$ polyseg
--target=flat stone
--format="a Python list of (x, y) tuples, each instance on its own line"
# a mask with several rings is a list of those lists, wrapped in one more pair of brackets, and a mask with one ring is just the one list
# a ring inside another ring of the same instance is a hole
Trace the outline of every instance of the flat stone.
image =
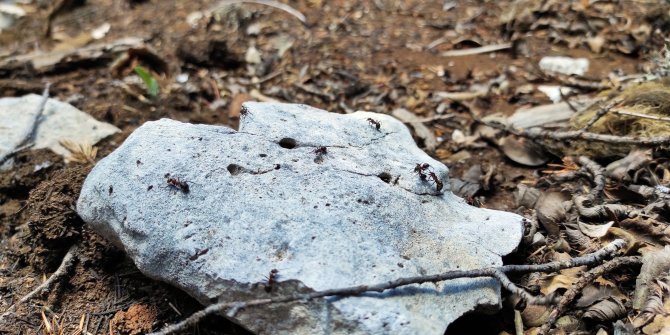
[[(65, 156), (71, 154), (59, 142), (63, 140), (69, 140), (75, 143), (86, 143), (93, 144), (110, 135), (120, 131), (117, 127), (97, 120), (73, 106), (55, 99), (49, 98), (46, 103), (38, 125), (35, 131), (33, 149), (48, 148), (58, 154)], [(40, 95), (30, 94), (22, 97), (16, 97), (0, 98), (0, 147), (0, 162), (4, 159), (7, 155), (19, 147), (26, 138), (33, 130), (38, 114), (38, 107), (43, 99)]]
[[(268, 103), (244, 103), (239, 131), (219, 126), (190, 124), (164, 119), (140, 126), (118, 149), (98, 163), (87, 178), (77, 205), (78, 212), (96, 231), (125, 250), (144, 274), (182, 289), (206, 305), (221, 301), (234, 301), (389, 281), (397, 278), (502, 265), (501, 256), (514, 250), (522, 238), (522, 218), (516, 214), (472, 207), (448, 191), (448, 168), (418, 149), (405, 125), (390, 116), (362, 111), (343, 116), (303, 105)], [(261, 306), (238, 311), (233, 320), (254, 332), (277, 334), (443, 334), (448, 325), (462, 314), (477, 309), (498, 309), (500, 304), (500, 283), (487, 277), (408, 286), (357, 297), (330, 297), (313, 301)], [(426, 163), (444, 185), (442, 190), (413, 172), (417, 163)], [(278, 269), (277, 284), (269, 285), (266, 278), (272, 269)], [(167, 185), (168, 176), (182, 181), (181, 188)], [(324, 145), (326, 154), (314, 152)], [(378, 130), (368, 118), (380, 123)]]

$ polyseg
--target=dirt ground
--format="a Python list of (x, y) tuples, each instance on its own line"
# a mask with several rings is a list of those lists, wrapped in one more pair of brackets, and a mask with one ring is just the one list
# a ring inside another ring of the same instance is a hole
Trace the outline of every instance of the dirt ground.
[[(210, 16), (206, 11), (218, 1), (175, 1), (69, 0), (26, 4), (29, 13), (0, 35), (0, 98), (42, 92), (46, 82), (51, 83), (50, 95), (123, 130), (97, 144), (97, 159), (107, 156), (141, 123), (166, 117), (188, 122), (237, 126), (241, 101), (270, 99), (310, 105), (338, 113), (365, 110), (391, 114), (394, 109), (405, 108), (421, 118), (450, 115), (425, 123), (440, 143), (428, 153), (448, 164), (453, 178), (463, 178), (472, 166), (480, 166), (485, 173), (494, 170), (492, 183), (467, 200), (485, 207), (528, 214), (513, 197), (520, 183), (535, 184), (548, 166), (530, 167), (512, 162), (494, 145), (483, 141), (471, 146), (451, 142), (456, 130), (468, 135), (474, 133), (473, 110), (480, 117), (496, 114), (510, 115), (519, 108), (551, 103), (543, 93), (523, 87), (541, 84), (562, 84), (564, 79), (544, 74), (536, 67), (542, 57), (556, 55), (588, 58), (592, 66), (582, 78), (594, 83), (606, 82), (614, 74), (621, 75), (647, 72), (655, 51), (661, 50), (670, 25), (668, 5), (641, 2), (575, 1), (406, 1), (303, 0), (283, 1), (306, 16), (306, 24), (281, 9), (255, 4), (237, 4)], [(42, 313), (70, 335), (82, 324), (92, 334), (142, 334), (182, 319), (201, 308), (195, 300), (173, 288), (143, 276), (127, 257), (89, 230), (73, 210), (79, 191), (92, 164), (68, 163), (49, 150), (19, 151), (12, 169), (0, 172), (0, 312), (33, 289), (58, 267), (66, 251), (76, 242), (83, 247), (72, 274), (48, 293), (19, 306), (11, 322), (0, 325), (1, 334), (56, 334), (45, 327)], [(110, 43), (120, 38), (141, 37), (146, 47), (100, 56), (72, 56), (40, 69), (23, 63), (6, 63), (1, 60), (34, 52), (81, 47), (76, 37), (94, 30), (105, 22), (112, 27), (103, 38), (88, 43)], [(447, 333), (514, 333), (513, 308), (508, 305), (494, 316), (469, 316), (453, 325)], [(245, 330), (220, 317), (210, 317), (189, 332), (193, 334), (247, 334)], [(141, 81), (128, 80), (137, 64), (151, 70), (161, 89), (159, 96), (149, 98)], [(461, 56), (443, 56), (441, 52), (509, 42), (512, 46), (501, 51)], [(435, 92), (470, 92), (477, 83), (489, 85), (486, 94), (466, 102), (442, 97)], [(522, 249), (507, 258), (508, 262), (527, 263), (533, 250)], [(607, 322), (585, 327), (587, 333), (612, 327)], [(256, 64), (249, 50), (253, 47), (263, 56)], [(551, 156), (549, 163), (561, 163), (561, 157)], [(189, 76), (186, 84), (178, 82), (184, 74)], [(425, 139), (417, 135), (417, 143), (423, 147)], [(583, 93), (598, 93), (581, 87)], [(191, 13), (205, 13), (201, 19)]]

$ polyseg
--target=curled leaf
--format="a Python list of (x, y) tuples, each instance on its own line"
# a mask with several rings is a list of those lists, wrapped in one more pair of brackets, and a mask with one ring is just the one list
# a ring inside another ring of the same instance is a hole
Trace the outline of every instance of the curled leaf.
[(615, 320), (620, 318), (626, 315), (626, 309), (623, 300), (617, 297), (608, 297), (589, 307), (583, 315), (584, 318), (588, 318), (598, 322)]
[(559, 223), (565, 221), (567, 210), (571, 204), (568, 201), (569, 197), (560, 192), (550, 192), (542, 195), (538, 200), (535, 207), (539, 221), (547, 231), (551, 237), (557, 237), (559, 233)]
[(631, 173), (647, 165), (651, 160), (651, 150), (643, 150), (637, 149), (631, 151), (627, 156), (611, 163), (606, 167), (605, 171), (606, 175), (618, 180), (626, 180), (630, 179)]

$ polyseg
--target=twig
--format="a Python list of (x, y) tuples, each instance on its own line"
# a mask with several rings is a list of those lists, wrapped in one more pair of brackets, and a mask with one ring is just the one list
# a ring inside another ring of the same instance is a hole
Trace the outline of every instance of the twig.
[(335, 96), (332, 94), (325, 92), (319, 90), (313, 87), (306, 85), (298, 83), (294, 83), (293, 85), (297, 88), (298, 88), (306, 92), (317, 96), (326, 102), (330, 102), (334, 100), (335, 100)]
[(78, 248), (78, 245), (73, 245), (67, 252), (58, 268), (47, 280), (7, 309), (0, 317), (1, 320), (10, 315), (15, 311), (18, 305), (26, 302), (36, 296), (51, 290), (55, 283), (60, 280), (70, 272), (75, 262)]
[(594, 202), (600, 203), (602, 199), (603, 192), (605, 187), (605, 169), (599, 164), (585, 156), (578, 157), (578, 162), (587, 170), (590, 172), (593, 178), (594, 186), (589, 194), (589, 198)]
[(505, 274), (510, 273), (553, 272), (563, 269), (599, 263), (605, 258), (616, 253), (627, 244), (624, 240), (620, 239), (609, 244), (605, 247), (591, 254), (567, 260), (535, 265), (509, 265), (498, 267), (459, 271), (449, 271), (441, 274), (401, 278), (376, 285), (364, 285), (335, 289), (268, 298), (250, 300), (245, 302), (222, 302), (208, 306), (180, 322), (166, 327), (160, 331), (152, 333), (150, 335), (167, 335), (182, 331), (195, 324), (208, 315), (218, 313), (230, 308), (237, 310), (254, 306), (299, 301), (305, 301), (328, 296), (357, 296), (369, 292), (382, 292), (386, 290), (412, 284), (419, 284), (429, 282), (437, 282), (459, 278), (493, 277), (501, 280), (501, 286), (518, 294), (525, 299), (530, 299), (529, 303), (538, 302), (548, 302), (546, 297), (534, 297), (524, 290), (511, 283)]
[(614, 99), (605, 105), (599, 108), (599, 109), (587, 123), (579, 130), (578, 131), (583, 133), (585, 132), (591, 127), (601, 118), (606, 114), (616, 105), (620, 102), (618, 99)]
[(598, 205), (590, 207), (585, 206), (585, 203), (591, 200), (588, 196), (578, 195), (573, 197), (573, 202), (580, 216), (591, 219), (605, 219), (613, 217), (617, 219), (635, 217), (641, 214), (639, 210), (631, 206), (619, 204), (610, 204)]
[(512, 47), (512, 43), (503, 43), (501, 44), (496, 44), (478, 47), (466, 49), (452, 50), (446, 51), (441, 54), (442, 56), (447, 57), (467, 56), (479, 54), (499, 51), (509, 49)]
[(621, 136), (588, 132), (582, 130), (568, 131), (562, 131), (546, 130), (537, 128), (523, 129), (509, 127), (498, 123), (485, 121), (478, 119), (476, 121), (482, 124), (511, 133), (515, 135), (535, 140), (541, 140), (548, 139), (556, 141), (575, 140), (582, 140), (605, 143), (630, 145), (631, 144), (648, 147), (670, 144), (670, 136), (645, 137), (625, 136)]
[(611, 88), (611, 85), (607, 85), (600, 82), (599, 81), (582, 79), (567, 75), (563, 74), (550, 72), (551, 73), (545, 73), (543, 70), (543, 74), (547, 77), (549, 77), (558, 81), (564, 86), (568, 86), (584, 90), (593, 91), (600, 91)]
[(535, 127), (527, 129), (516, 128), (494, 122), (488, 122), (473, 116), (476, 122), (523, 137), (535, 140), (543, 140), (548, 139), (556, 141), (575, 140), (582, 140), (615, 144), (646, 146), (647, 147), (670, 144), (670, 136), (645, 137), (627, 136), (622, 136), (596, 133), (585, 131), (590, 127), (619, 102), (619, 100), (615, 99), (597, 111), (595, 115), (590, 119), (584, 127), (578, 130), (568, 131), (563, 131), (547, 130)]
[(587, 286), (597, 278), (618, 268), (625, 266), (638, 265), (642, 263), (642, 260), (640, 256), (630, 256), (626, 257), (620, 257), (594, 268), (581, 276), (579, 280), (573, 284), (571, 288), (563, 295), (558, 305), (554, 308), (545, 322), (539, 330), (538, 334), (547, 334), (558, 318), (565, 312), (567, 308), (583, 290)]
[(263, 5), (271, 7), (282, 10), (295, 17), (299, 20), (304, 24), (306, 24), (306, 17), (302, 13), (290, 6), (280, 2), (272, 0), (224, 0), (209, 11), (212, 12), (227, 5), (239, 3), (250, 3)]
[(621, 115), (630, 116), (631, 116), (661, 121), (670, 122), (670, 117), (666, 117), (648, 114), (638, 113), (637, 112), (625, 111), (615, 110), (611, 112)]

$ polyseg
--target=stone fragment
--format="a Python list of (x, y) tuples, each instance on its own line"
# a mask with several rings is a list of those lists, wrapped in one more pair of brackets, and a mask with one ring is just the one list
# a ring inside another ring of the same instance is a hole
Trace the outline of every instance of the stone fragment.
[[(38, 125), (35, 131), (33, 149), (48, 148), (58, 154), (65, 156), (71, 154), (58, 142), (68, 140), (77, 143), (95, 144), (100, 140), (121, 130), (110, 124), (98, 121), (70, 104), (49, 98), (46, 103)], [(26, 138), (33, 130), (38, 112), (38, 107), (44, 98), (35, 94), (31, 94), (21, 97), (0, 98), (0, 163), (10, 153), (19, 147)]]
[[(449, 191), (448, 168), (419, 150), (405, 125), (390, 116), (362, 111), (344, 116), (303, 105), (246, 102), (243, 106), (239, 131), (219, 126), (187, 124), (165, 119), (146, 123), (135, 131), (116, 151), (100, 161), (87, 178), (77, 204), (78, 212), (96, 231), (125, 250), (144, 274), (183, 289), (205, 305), (221, 301), (235, 301), (390, 281), (397, 278), (502, 265), (501, 256), (515, 250), (522, 236), (522, 218), (516, 214), (472, 207)], [(449, 324), (467, 311), (500, 308), (500, 285), (494, 278), (473, 278), (415, 285), (354, 297), (330, 297), (313, 301), (261, 306), (238, 311), (233, 320), (256, 333), (271, 334), (443, 334)], [(429, 175), (424, 179), (414, 172), (417, 162), (431, 165), (421, 173), (432, 173), (444, 186), (440, 191)], [(267, 278), (276, 269), (276, 283), (269, 285)]]

